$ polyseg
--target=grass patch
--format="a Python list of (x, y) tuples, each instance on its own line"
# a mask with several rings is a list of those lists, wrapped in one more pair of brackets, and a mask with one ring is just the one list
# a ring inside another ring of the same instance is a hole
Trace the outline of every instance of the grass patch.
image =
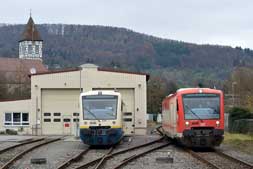
[(225, 132), (224, 141), (223, 143), (225, 144), (229, 144), (230, 145), (236, 149), (237, 149), (251, 155), (253, 155), (253, 135), (239, 134), (229, 133)]

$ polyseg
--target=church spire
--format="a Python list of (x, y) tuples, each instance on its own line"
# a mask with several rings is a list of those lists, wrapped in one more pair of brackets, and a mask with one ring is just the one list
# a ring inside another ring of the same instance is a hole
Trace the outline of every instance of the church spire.
[(19, 42), (19, 58), (24, 59), (42, 59), (42, 43), (43, 41), (38, 30), (37, 29), (35, 24), (31, 15), (31, 10), (29, 19), (21, 36), (21, 38)]
[(31, 16), (30, 16), (24, 31), (23, 32), (21, 36), (21, 38), (19, 42), (27, 40), (32, 41), (43, 41), (38, 30), (37, 29), (33, 20)]

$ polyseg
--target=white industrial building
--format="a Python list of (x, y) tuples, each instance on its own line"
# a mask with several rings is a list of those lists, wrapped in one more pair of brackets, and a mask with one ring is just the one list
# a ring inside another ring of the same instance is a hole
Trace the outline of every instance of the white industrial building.
[[(76, 68), (65, 70), (49, 71), (37, 72), (34, 66), (33, 69), (32, 67), (30, 76), (31, 84), (31, 98), (26, 100), (11, 100), (0, 101), (0, 130), (12, 129), (24, 134), (43, 135), (75, 135), (78, 131), (79, 121), (80, 110), (79, 109), (79, 93), (92, 90), (116, 90), (120, 92), (122, 96), (123, 108), (123, 127), (126, 134), (145, 134), (147, 125), (146, 122), (146, 111), (147, 104), (146, 95), (147, 87), (146, 83), (149, 77), (147, 74), (123, 71), (115, 69), (104, 69), (92, 64), (86, 64)], [(30, 17), (22, 38), (20, 42), (20, 56), (19, 58), (23, 60), (28, 59), (42, 60), (42, 40), (37, 30), (31, 17)]]
[(60, 71), (55, 71), (33, 74), (31, 76), (31, 99), (27, 100), (8, 101), (0, 102), (0, 120), (3, 122), (0, 126), (1, 130), (10, 129), (14, 129), (26, 134), (43, 135), (75, 135), (79, 124), (79, 116), (80, 112), (79, 107), (79, 96), (81, 91), (100, 90), (117, 90), (122, 94), (123, 108), (123, 113), (124, 129), (127, 134), (146, 134), (146, 107), (147, 103), (146, 96), (146, 92), (147, 88), (146, 83), (148, 79), (148, 75), (139, 73), (125, 72), (112, 69), (103, 69), (91, 64), (85, 64), (79, 68)]

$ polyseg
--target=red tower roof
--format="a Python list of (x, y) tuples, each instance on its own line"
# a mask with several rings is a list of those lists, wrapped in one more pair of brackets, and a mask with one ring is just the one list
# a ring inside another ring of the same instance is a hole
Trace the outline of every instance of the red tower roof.
[(38, 30), (37, 29), (33, 20), (32, 17), (30, 17), (23, 33), (22, 34), (21, 38), (19, 42), (24, 41), (43, 41), (40, 35)]

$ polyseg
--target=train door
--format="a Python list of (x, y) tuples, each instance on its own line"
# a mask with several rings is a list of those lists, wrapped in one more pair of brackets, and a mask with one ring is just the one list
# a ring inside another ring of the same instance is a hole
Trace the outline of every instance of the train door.
[(72, 124), (71, 120), (71, 116), (63, 116), (63, 134), (66, 135), (71, 135)]
[(176, 120), (177, 112), (176, 108), (177, 110), (176, 105), (176, 99), (173, 99), (172, 98), (170, 107), (171, 117), (172, 131), (171, 131), (173, 134), (174, 136), (176, 133), (177, 119)]

